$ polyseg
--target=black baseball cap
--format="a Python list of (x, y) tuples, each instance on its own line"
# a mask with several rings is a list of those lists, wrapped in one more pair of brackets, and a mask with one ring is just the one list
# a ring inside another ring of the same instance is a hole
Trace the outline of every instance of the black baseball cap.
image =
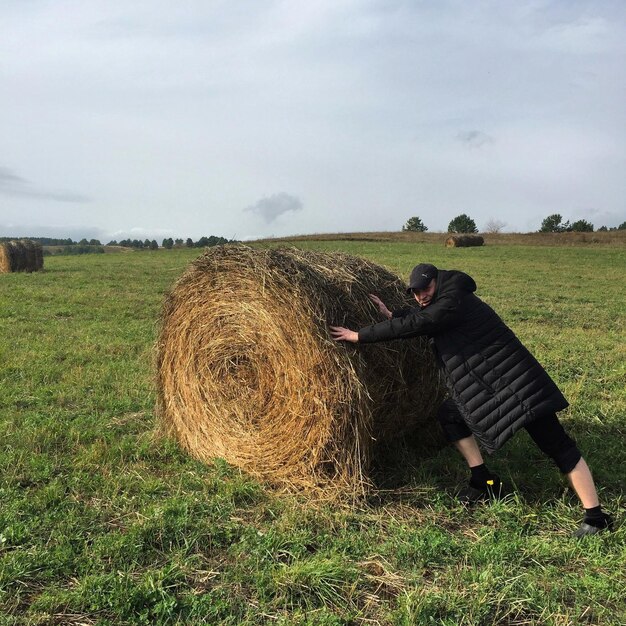
[(436, 267), (431, 264), (424, 263), (416, 266), (411, 273), (407, 290), (407, 294), (411, 293), (414, 290), (423, 290), (429, 285), (433, 278), (437, 278), (438, 271)]

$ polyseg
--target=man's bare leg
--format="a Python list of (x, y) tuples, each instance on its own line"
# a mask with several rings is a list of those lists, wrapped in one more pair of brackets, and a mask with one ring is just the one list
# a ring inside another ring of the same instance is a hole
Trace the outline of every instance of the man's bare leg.
[(582, 504), (585, 509), (596, 507), (600, 504), (597, 493), (590, 469), (583, 458), (581, 457), (577, 464), (574, 468), (567, 476), (572, 487), (579, 498)]
[(477, 443), (474, 437), (472, 436), (454, 442), (454, 445), (464, 458), (470, 468), (475, 466), (482, 465), (484, 461)]
[(471, 436), (453, 442), (455, 446), (462, 455), (471, 471), (471, 477), (468, 485), (457, 494), (460, 501), (466, 504), (473, 504), (492, 497), (499, 498), (502, 494), (502, 484), (498, 477), (491, 473), (485, 465), (483, 458), (475, 438)]

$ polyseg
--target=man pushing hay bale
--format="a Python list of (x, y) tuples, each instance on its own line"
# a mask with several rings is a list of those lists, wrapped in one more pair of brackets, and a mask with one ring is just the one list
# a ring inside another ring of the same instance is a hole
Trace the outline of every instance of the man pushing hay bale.
[(304, 488), (334, 485), (342, 489), (361, 491), (366, 488), (375, 443), (419, 430), (424, 440), (433, 439), (431, 420), (444, 395), (428, 345), (420, 340), (358, 350), (337, 346), (329, 336), (328, 323), (361, 325), (371, 323), (375, 312), (367, 298), (372, 291), (398, 306), (405, 304), (404, 284), (389, 271), (370, 262), (344, 254), (313, 253), (294, 249), (255, 249), (240, 245), (216, 246), (194, 261), (166, 297), (157, 347), (158, 410), (164, 427), (194, 456), (207, 462), (218, 456), (262, 479), (280, 486)]

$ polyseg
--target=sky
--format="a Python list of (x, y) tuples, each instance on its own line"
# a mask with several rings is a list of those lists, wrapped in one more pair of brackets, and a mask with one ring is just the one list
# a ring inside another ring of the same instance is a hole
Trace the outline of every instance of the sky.
[(0, 0), (0, 236), (39, 236), (110, 239), (218, 236), (241, 239), (316, 233), (398, 231), (411, 216), (419, 216), (430, 231), (445, 231), (451, 219), (465, 212), (482, 229), (494, 219), (507, 231), (537, 231), (544, 217), (558, 212), (566, 220), (585, 219), (598, 226), (616, 226), (626, 220), (626, 3), (621, 0), (491, 0), (211, 0), (79, 0)]

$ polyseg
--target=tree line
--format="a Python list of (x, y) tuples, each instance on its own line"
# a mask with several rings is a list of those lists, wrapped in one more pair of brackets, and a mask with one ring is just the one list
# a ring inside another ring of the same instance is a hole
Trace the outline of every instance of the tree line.
[[(574, 221), (571, 225), (569, 221), (563, 222), (563, 217), (559, 214), (552, 214), (544, 219), (538, 232), (594, 232), (594, 225), (583, 219)], [(470, 234), (479, 232), (477, 227), (475, 221), (466, 214), (461, 214), (450, 221), (447, 232), (451, 233)], [(402, 227), (402, 231), (422, 232), (426, 232), (428, 228), (419, 216), (412, 216)], [(489, 233), (498, 233), (507, 225), (503, 222), (493, 219), (488, 221), (482, 232)], [(606, 231), (626, 230), (626, 221), (616, 227), (612, 227), (602, 226), (596, 230), (599, 232)]]
[(102, 245), (100, 241), (96, 239), (87, 240), (85, 237), (79, 241), (75, 241), (70, 238), (31, 237), (0, 237), (0, 243), (11, 241), (18, 239), (27, 239), (39, 243), (43, 246), (64, 246), (79, 245), (83, 246), (90, 245)]
[[(202, 236), (196, 241), (190, 238), (185, 239), (179, 238), (175, 239), (171, 238), (162, 239), (161, 247), (155, 239), (150, 240), (126, 239), (119, 241), (113, 240), (104, 245), (109, 246), (117, 246), (138, 249), (150, 249), (154, 250), (160, 247), (167, 249), (187, 247), (188, 248), (200, 248), (236, 242), (219, 236)], [(69, 254), (83, 254), (93, 252), (92, 247), (103, 247), (101, 240), (84, 238), (79, 241), (75, 241), (70, 238), (28, 237), (0, 237), (0, 244), (18, 239), (27, 239), (39, 243), (43, 246), (63, 247), (62, 253)], [(98, 250), (99, 253), (105, 250)]]
[(125, 239), (118, 242), (114, 240), (106, 244), (108, 246), (115, 246), (128, 247), (138, 249), (157, 249), (161, 247), (165, 249), (181, 248), (185, 247), (190, 248), (198, 248), (209, 247), (234, 242), (234, 240), (229, 240), (223, 237), (215, 236), (202, 236), (195, 242), (190, 237), (185, 240), (181, 238), (166, 238), (162, 240), (161, 246), (154, 240), (145, 239), (145, 241)]

